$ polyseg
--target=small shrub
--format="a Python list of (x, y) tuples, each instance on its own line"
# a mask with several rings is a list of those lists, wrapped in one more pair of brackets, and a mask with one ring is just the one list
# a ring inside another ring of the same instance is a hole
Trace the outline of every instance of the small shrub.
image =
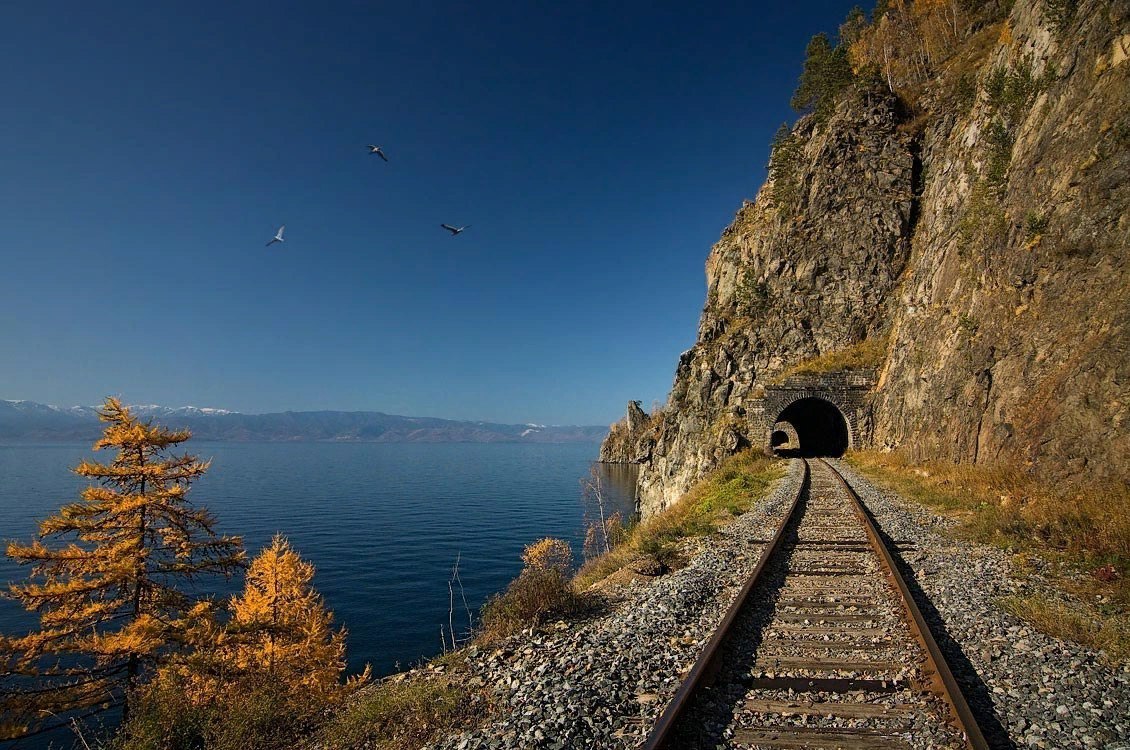
[(970, 335), (975, 335), (979, 328), (979, 321), (974, 317), (969, 315), (963, 314), (958, 317), (958, 327)]
[(555, 570), (563, 574), (568, 573), (572, 566), (572, 553), (569, 544), (563, 540), (547, 537), (525, 547), (521, 557), (527, 569), (550, 570)]
[(1049, 218), (1046, 214), (1039, 212), (1029, 212), (1026, 216), (1025, 223), (1026, 239), (1031, 240), (1045, 233), (1049, 224)]
[(556, 568), (526, 568), (509, 584), (506, 591), (489, 599), (483, 607), (480, 637), (487, 641), (505, 637), (525, 628), (542, 624), (552, 619), (572, 616), (582, 609), (582, 598), (576, 594), (567, 575)]
[(746, 315), (756, 319), (768, 312), (771, 307), (772, 301), (771, 292), (767, 283), (758, 280), (752, 272), (745, 271), (735, 290), (735, 299)]
[(507, 636), (524, 628), (539, 625), (554, 617), (568, 617), (576, 614), (584, 608), (584, 598), (575, 593), (570, 578), (572, 555), (568, 543), (560, 539), (544, 538), (524, 548), (522, 558), (525, 566), (517, 578), (510, 583), (506, 591), (491, 598), (483, 605), (480, 637), (488, 641)]
[(1078, 0), (1043, 0), (1043, 15), (1045, 20), (1056, 32), (1063, 33), (1068, 29), (1073, 21), (1077, 10)]
[(637, 546), (638, 551), (655, 559), (668, 568), (676, 567), (679, 562), (679, 553), (677, 547), (669, 541), (658, 537), (645, 537), (640, 540)]

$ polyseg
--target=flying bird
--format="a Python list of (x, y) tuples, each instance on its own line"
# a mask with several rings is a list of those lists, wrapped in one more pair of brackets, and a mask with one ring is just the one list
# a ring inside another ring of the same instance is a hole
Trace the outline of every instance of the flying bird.
[(384, 161), (388, 162), (388, 159), (381, 147), (382, 146), (369, 144), (368, 146), (370, 155), (377, 155), (381, 157)]
[(280, 243), (284, 242), (283, 234), (285, 229), (285, 224), (280, 226), (275, 235), (266, 245), (268, 247), (276, 242)]
[(456, 236), (466, 230), (471, 225), (467, 225), (459, 227), (455, 227), (448, 225), (444, 223), (440, 226), (450, 232), (451, 232), (452, 236)]

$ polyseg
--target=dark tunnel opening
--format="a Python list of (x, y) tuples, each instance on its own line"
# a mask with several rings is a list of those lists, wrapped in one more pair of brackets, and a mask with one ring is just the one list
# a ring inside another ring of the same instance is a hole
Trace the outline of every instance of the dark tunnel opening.
[(790, 405), (777, 417), (777, 422), (788, 422), (796, 429), (799, 446), (791, 446), (789, 453), (808, 457), (819, 456), (839, 457), (845, 453), (849, 446), (849, 434), (846, 420), (838, 408), (830, 402), (819, 398), (811, 397), (798, 400)]
[(779, 430), (772, 432), (769, 445), (774, 448), (787, 444), (789, 441), (789, 437), (787, 433)]

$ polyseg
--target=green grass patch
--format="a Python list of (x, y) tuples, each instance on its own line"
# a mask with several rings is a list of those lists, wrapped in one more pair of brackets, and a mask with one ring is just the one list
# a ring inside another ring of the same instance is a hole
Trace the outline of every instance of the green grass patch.
[(678, 558), (676, 544), (683, 539), (710, 534), (726, 522), (750, 509), (756, 502), (764, 497), (770, 485), (784, 474), (785, 462), (761, 455), (753, 451), (745, 451), (729, 458), (697, 484), (677, 502), (659, 514), (629, 529), (623, 542), (606, 554), (588, 561), (575, 576), (574, 585), (579, 590), (583, 590), (623, 568), (640, 555), (650, 555), (669, 565)]

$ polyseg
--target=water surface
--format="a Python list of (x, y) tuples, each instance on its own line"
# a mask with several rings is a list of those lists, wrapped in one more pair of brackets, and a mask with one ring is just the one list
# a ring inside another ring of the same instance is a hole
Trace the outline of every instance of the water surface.
[[(579, 552), (584, 517), (579, 480), (587, 474), (598, 447), (594, 444), (189, 443), (185, 447), (214, 461), (208, 474), (195, 484), (188, 496), (217, 515), (221, 533), (241, 534), (253, 555), (277, 532), (286, 535), (297, 550), (317, 567), (315, 584), (340, 623), (348, 627), (349, 667), (356, 671), (368, 662), (379, 675), (440, 651), (440, 628), (448, 623), (448, 580), (457, 555), (469, 607), (475, 614), (488, 596), (504, 587), (522, 566), (518, 557), (524, 545), (545, 535), (568, 538)], [(39, 520), (76, 499), (85, 482), (68, 470), (91, 453), (87, 445), (0, 446), (0, 539), (31, 540)], [(630, 514), (632, 476), (622, 467), (610, 467), (604, 477), (611, 506)], [(11, 633), (34, 627), (36, 619), (13, 602), (0, 600), (0, 632)], [(25, 572), (5, 558), (0, 559), (0, 583), (24, 578)], [(220, 580), (209, 587), (228, 594), (241, 583)], [(458, 598), (457, 627), (465, 631), (467, 617)], [(96, 458), (108, 461), (112, 456), (103, 450)]]

